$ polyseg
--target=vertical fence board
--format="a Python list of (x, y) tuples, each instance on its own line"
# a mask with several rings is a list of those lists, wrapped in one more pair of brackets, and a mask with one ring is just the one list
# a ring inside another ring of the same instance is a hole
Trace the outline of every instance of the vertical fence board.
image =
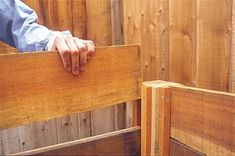
[(158, 9), (157, 7), (158, 15), (158, 21), (157, 25), (159, 26), (159, 33), (158, 38), (159, 36), (159, 42), (156, 44), (159, 44), (159, 53), (160, 51), (159, 58), (160, 58), (159, 63), (159, 78), (157, 79), (165, 80), (169, 80), (170, 73), (169, 69), (170, 71), (170, 56), (169, 43), (170, 45), (169, 36), (169, 19), (170, 21), (169, 14), (169, 3), (171, 3), (167, 0), (158, 0)]
[(56, 119), (53, 119), (48, 121), (36, 123), (31, 124), (33, 125), (33, 132), (35, 137), (35, 141), (34, 143), (35, 148), (45, 147), (46, 146), (53, 145), (57, 143), (58, 143), (57, 137), (56, 124)]
[(93, 40), (96, 46), (101, 45), (111, 45), (112, 40), (111, 33), (111, 9), (110, 0), (87, 0), (86, 9), (87, 7), (87, 35), (89, 39)]
[(87, 27), (86, 22), (87, 24), (86, 7), (86, 0), (72, 0), (72, 21), (73, 35), (80, 38), (85, 39), (87, 39)]
[(16, 128), (7, 129), (0, 132), (2, 132), (2, 137), (4, 153), (5, 154), (7, 155), (8, 154), (16, 153), (21, 151), (20, 148), (20, 127), (16, 127)]
[[(111, 4), (110, 0), (87, 0), (86, 2), (87, 14), (87, 37), (92, 40), (93, 40), (96, 46), (103, 45), (110, 45), (112, 44), (111, 13)], [(101, 109), (98, 109), (91, 111), (91, 117), (92, 135), (94, 135), (101, 134), (106, 132), (113, 131), (115, 128), (115, 115), (114, 106), (110, 107)]]
[(113, 131), (115, 130), (115, 123), (114, 106), (109, 107), (92, 110), (91, 112), (91, 118), (92, 134), (93, 136)]
[(39, 23), (40, 24), (44, 25), (44, 19), (45, 21), (44, 15), (44, 11), (43, 0), (20, 0), (22, 1), (27, 5), (33, 9), (34, 9), (37, 14)]
[(110, 0), (111, 6), (111, 20), (112, 36), (112, 44), (115, 45), (122, 45), (124, 42), (122, 27), (123, 27), (122, 19), (122, 15), (121, 0)]
[(20, 151), (24, 151), (34, 149), (35, 147), (34, 142), (35, 142), (34, 138), (35, 140), (35, 137), (32, 130), (32, 126), (30, 125), (26, 126), (20, 126), (19, 129), (20, 127), (19, 132), (20, 130), (19, 134), (20, 132), (19, 136), (20, 140), (19, 141), (20, 147)]
[(228, 76), (230, 49), (231, 39), (230, 34), (232, 10), (232, 0), (200, 0), (198, 4), (199, 11), (198, 28), (198, 49), (197, 82), (197, 86), (199, 87), (213, 89), (215, 90), (228, 91)]
[(178, 82), (192, 86), (193, 86), (195, 81), (196, 67), (196, 51), (195, 47), (196, 43), (196, 0), (171, 0), (170, 3), (170, 80), (174, 82)]
[(169, 2), (164, 0), (148, 0), (144, 1), (140, 0), (127, 0), (129, 1), (122, 0), (123, 12), (123, 22), (124, 38), (125, 44), (141, 44), (141, 49), (143, 57), (143, 70), (144, 80), (164, 79), (164, 80), (168, 79), (169, 75)]
[(2, 132), (0, 130), (0, 155), (3, 155), (4, 154), (3, 141), (2, 136)]
[(79, 134), (78, 115), (76, 114), (65, 117), (59, 118), (56, 119), (57, 125), (57, 131), (58, 143), (62, 143), (65, 142), (79, 139)]
[(84, 113), (80, 113), (78, 116), (79, 132), (79, 138), (84, 138), (92, 136), (91, 129), (91, 113), (89, 112), (82, 112)]
[(72, 11), (71, 13), (72, 7), (72, 0), (44, 0), (44, 11), (45, 25), (51, 29), (59, 31), (68, 30), (70, 30), (72, 33), (73, 28), (72, 21)]
[(229, 92), (235, 93), (235, 0), (233, 0), (232, 17), (232, 26), (231, 30), (232, 28), (231, 35), (231, 44), (230, 59), (229, 77)]

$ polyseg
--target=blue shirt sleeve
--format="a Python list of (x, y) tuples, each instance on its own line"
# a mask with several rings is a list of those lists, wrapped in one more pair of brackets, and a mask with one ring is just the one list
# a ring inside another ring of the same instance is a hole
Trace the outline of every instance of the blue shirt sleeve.
[(40, 51), (45, 50), (46, 46), (50, 39), (50, 37), (54, 35), (54, 32), (43, 26), (38, 24), (38, 18), (34, 10), (33, 10), (19, 0), (0, 0), (0, 40), (18, 49), (22, 52), (33, 51)]

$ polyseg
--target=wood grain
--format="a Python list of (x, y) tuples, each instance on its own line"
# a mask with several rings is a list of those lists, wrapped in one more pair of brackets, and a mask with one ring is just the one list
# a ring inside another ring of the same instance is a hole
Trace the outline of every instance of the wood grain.
[(106, 46), (111, 45), (112, 41), (111, 24), (111, 5), (110, 0), (86, 0), (87, 5), (87, 37), (92, 40), (94, 41), (95, 45), (100, 46)]
[(197, 151), (181, 143), (174, 139), (170, 139), (170, 156), (205, 156), (204, 154), (200, 153)]
[(230, 59), (229, 74), (229, 92), (235, 93), (235, 0), (233, 0), (232, 3), (233, 3), (232, 14), (232, 24), (231, 39), (231, 44)]
[[(157, 130), (156, 142), (158, 142), (159, 150), (159, 155), (162, 156), (168, 156), (170, 151), (169, 147), (170, 129), (170, 122), (171, 116), (170, 112), (171, 106), (171, 97), (170, 99), (171, 93), (171, 89), (169, 88), (165, 88), (161, 89), (155, 89), (156, 91), (156, 98), (155, 109), (159, 109), (159, 113), (155, 112), (154, 117), (155, 115), (155, 122), (157, 122), (159, 123), (155, 125), (158, 125)], [(154, 147), (158, 146), (155, 143)], [(154, 132), (154, 128), (152, 131)], [(155, 151), (154, 154), (156, 153)]]
[(59, 31), (70, 30), (72, 33), (73, 29), (73, 19), (72, 12), (68, 11), (71, 10), (72, 10), (72, 0), (45, 0), (43, 1), (44, 5), (44, 21), (46, 26), (53, 30)]
[[(235, 110), (235, 94), (184, 86), (176, 83), (160, 81), (153, 81), (151, 82), (143, 82), (144, 86), (142, 90), (142, 150), (143, 148), (142, 155), (152, 155), (156, 154), (163, 155), (168, 155), (168, 150), (164, 148), (164, 139), (167, 143), (171, 137), (191, 148), (206, 155), (221, 156), (231, 156), (235, 155), (235, 139), (233, 134), (235, 133), (235, 118), (234, 114)], [(170, 126), (170, 134), (166, 133)], [(167, 94), (166, 90), (167, 88), (171, 89)], [(169, 113), (164, 114), (164, 110)], [(179, 154), (176, 149), (176, 155)]]
[(58, 143), (62, 143), (65, 142), (79, 139), (79, 130), (78, 119), (78, 115), (76, 114), (72, 114), (74, 115), (67, 116), (56, 120), (57, 124), (56, 129), (57, 133)]
[(3, 146), (4, 148), (3, 143), (2, 136), (2, 132), (0, 132), (0, 155), (3, 155), (4, 153), (4, 149)]
[(141, 137), (142, 146), (141, 144), (142, 149), (141, 154), (144, 155), (158, 155), (165, 156), (169, 155), (169, 149), (170, 127), (170, 89), (168, 88), (155, 88), (149, 87), (145, 85), (145, 86), (142, 87), (142, 115), (141, 124), (142, 128)]
[(170, 3), (170, 75), (170, 81), (177, 82), (192, 86), (195, 86), (196, 70), (196, 0), (171, 0)]
[(72, 21), (73, 35), (80, 38), (85, 39), (87, 39), (87, 15), (86, 4), (86, 0), (72, 0), (72, 12), (71, 10), (72, 16)]
[(120, 45), (124, 44), (123, 29), (122, 31), (123, 27), (123, 17), (121, 4), (121, 0), (110, 0), (111, 10), (111, 19), (112, 35), (112, 45)]
[(232, 1), (228, 0), (202, 0), (198, 2), (198, 41), (197, 45), (198, 49), (197, 55), (198, 59), (197, 66), (197, 87), (210, 89), (224, 91), (228, 91), (228, 81), (229, 61), (231, 46), (231, 36), (232, 14)]
[(161, 79), (168, 80), (169, 76), (169, 2), (165, 0), (144, 0), (146, 1), (138, 0), (126, 0), (128, 1), (122, 0), (123, 12), (123, 20), (124, 42), (126, 44), (141, 44), (141, 49), (143, 56), (143, 62), (142, 67), (144, 75), (144, 80), (152, 80)]
[(38, 23), (43, 25), (45, 24), (44, 21), (45, 23), (44, 8), (44, 1), (46, 0), (20, 0), (23, 2), (27, 5), (34, 10), (35, 10), (36, 13), (38, 17)]
[(82, 112), (84, 113), (79, 113), (78, 117), (79, 133), (79, 138), (84, 138), (92, 136), (91, 129), (91, 119), (90, 121), (91, 117), (90, 118), (91, 114), (90, 112)]
[[(48, 53), (48, 52), (25, 54), (5, 55), (0, 57), (1, 66), (0, 71), (2, 73), (0, 77), (0, 105), (1, 111), (0, 115), (2, 120), (0, 125), (1, 129), (41, 120), (44, 120), (60, 116), (88, 110), (109, 105), (140, 98), (139, 88), (141, 80), (140, 69), (140, 56), (138, 46), (119, 46), (121, 47), (97, 48), (96, 53), (92, 61), (87, 66), (87, 71), (76, 77), (71, 75), (71, 73), (66, 73), (63, 68), (58, 54), (55, 52)], [(125, 80), (120, 83), (120, 79), (125, 79)]]
[(127, 129), (126, 129), (105, 134), (87, 138), (74, 141), (56, 145), (30, 151), (15, 154), (18, 155), (79, 155), (130, 155), (132, 156), (141, 154), (140, 153), (140, 127), (135, 127)]
[(234, 125), (235, 118), (234, 114), (235, 110), (235, 95), (218, 92), (209, 92), (205, 90), (199, 90), (183, 88), (172, 88), (171, 107), (171, 136), (181, 142), (187, 145), (191, 145), (191, 147), (207, 155), (212, 155), (216, 153), (218, 155), (224, 155), (222, 151), (228, 151), (227, 154), (231, 155), (232, 152), (234, 155), (235, 144), (235, 138), (233, 134), (235, 133), (235, 123)]
[(151, 111), (152, 103), (152, 89), (149, 87), (142, 86), (141, 93), (141, 104), (142, 102), (141, 109), (141, 129), (141, 155), (150, 155), (151, 153), (151, 142), (152, 138), (151, 134), (152, 128), (151, 130), (152, 120), (152, 115)]
[[(56, 119), (51, 119), (46, 121), (33, 123), (32, 126), (32, 133), (34, 137), (34, 148), (39, 148), (56, 144), (58, 143), (58, 134), (56, 129), (57, 125), (57, 121), (63, 120), (60, 118)], [(25, 126), (29, 126), (31, 125), (27, 125)], [(28, 133), (27, 135), (29, 135)], [(13, 154), (12, 152), (11, 154)]]

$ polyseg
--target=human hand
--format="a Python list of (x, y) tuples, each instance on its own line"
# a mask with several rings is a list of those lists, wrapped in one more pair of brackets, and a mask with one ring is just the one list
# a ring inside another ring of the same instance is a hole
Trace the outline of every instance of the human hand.
[(94, 49), (95, 49), (93, 41), (89, 40), (83, 40), (76, 37), (68, 36), (57, 36), (55, 39), (54, 43), (51, 48), (51, 50), (58, 50), (62, 60), (65, 70), (69, 72), (72, 72), (73, 75), (77, 75), (85, 70), (85, 68), (87, 61), (89, 61), (94, 53)]

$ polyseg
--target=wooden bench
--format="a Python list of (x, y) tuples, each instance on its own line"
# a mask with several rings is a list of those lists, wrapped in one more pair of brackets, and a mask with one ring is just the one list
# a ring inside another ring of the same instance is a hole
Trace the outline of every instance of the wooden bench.
[[(160, 81), (144, 82), (142, 85), (141, 60), (139, 46), (134, 45), (132, 46), (102, 47), (96, 49), (96, 53), (91, 62), (88, 63), (86, 71), (78, 76), (74, 76), (65, 72), (62, 66), (59, 55), (55, 52), (45, 52), (22, 54), (4, 55), (0, 55), (0, 129), (8, 128), (39, 121), (46, 120), (75, 113), (91, 110), (95, 108), (108, 106), (132, 100), (142, 99), (141, 110), (141, 131), (139, 126), (82, 139), (19, 153), (15, 155), (129, 155), (140, 155), (141, 148), (141, 155), (159, 155), (163, 156), (172, 155), (235, 155), (235, 94), (207, 90), (188, 87), (175, 83)], [(137, 107), (137, 113), (141, 109)]]
[(213, 156), (231, 156), (235, 155), (235, 94), (188, 87), (175, 83), (160, 81), (155, 81), (151, 82), (145, 82), (142, 88), (142, 121), (141, 128), (142, 134), (141, 139), (142, 149), (142, 155), (158, 155), (165, 156), (169, 155), (180, 156), (189, 156), (187, 155), (198, 156), (204, 155)]
[[(70, 73), (65, 72), (62, 66), (58, 52), (45, 52), (5, 55), (0, 56), (0, 112), (0, 129), (8, 128), (39, 121), (52, 119), (58, 117), (91, 110), (95, 108), (103, 107), (125, 102), (140, 99), (140, 86), (142, 81), (141, 77), (140, 60), (140, 55), (139, 46), (134, 45), (132, 46), (105, 47), (97, 48), (93, 59), (87, 64), (86, 71), (75, 77)], [(113, 153), (129, 155), (135, 155), (140, 153), (140, 127), (134, 127), (129, 129), (114, 132), (74, 141), (66, 143), (16, 154), (21, 155), (48, 154), (63, 155), (79, 153), (80, 154), (88, 154), (109, 155)]]

